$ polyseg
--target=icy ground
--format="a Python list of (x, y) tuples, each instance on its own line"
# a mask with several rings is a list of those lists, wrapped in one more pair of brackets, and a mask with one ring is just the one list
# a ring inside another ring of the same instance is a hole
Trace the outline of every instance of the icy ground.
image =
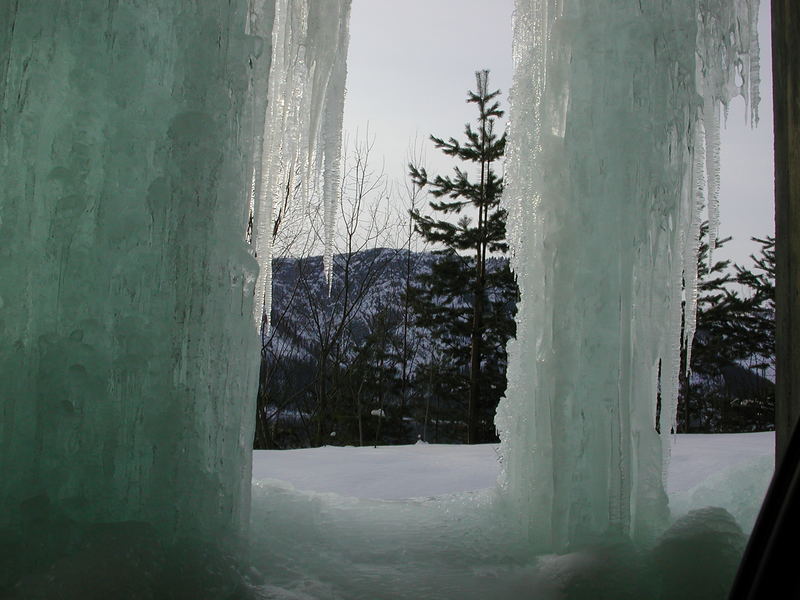
[(497, 445), (484, 444), (471, 446), (418, 443), (414, 445), (367, 447), (332, 447), (278, 451), (255, 451), (253, 459), (253, 480), (274, 479), (289, 482), (301, 491), (332, 492), (341, 495), (362, 498), (392, 500), (435, 496), (494, 487), (499, 470)]
[[(495, 485), (500, 465), (496, 445), (446, 445), (418, 443), (414, 445), (371, 447), (332, 447), (278, 451), (255, 451), (253, 461), (253, 481), (278, 480), (290, 483), (299, 491), (337, 494), (356, 498), (391, 500), (436, 496), (490, 488)], [(743, 528), (749, 530), (772, 471), (775, 434), (768, 432), (743, 434), (685, 434), (675, 436), (669, 469), (667, 489), (673, 513), (683, 513), (693, 508), (711, 505), (723, 506), (736, 516)]]
[(453, 599), (552, 600), (613, 600), (725, 598), (745, 542), (745, 533), (751, 528), (772, 473), (774, 436), (770, 433), (675, 436), (667, 486), (673, 525), (653, 547), (640, 549), (615, 538), (563, 555), (537, 554), (536, 541), (520, 537), (517, 523), (494, 488), (499, 469), (497, 447), (423, 444), (388, 447), (335, 447), (254, 453), (251, 546), (260, 598), (295, 600)]
[[(253, 461), (253, 480), (275, 479), (289, 482), (299, 491), (330, 492), (351, 497), (390, 500), (433, 496), (494, 487), (500, 468), (497, 445), (488, 444), (469, 446), (418, 443), (414, 445), (370, 447), (332, 447), (278, 451), (255, 451)], [(667, 486), (670, 496), (686, 492), (710, 478), (732, 469), (771, 458), (774, 451), (774, 433), (705, 435), (701, 434), (680, 434), (675, 436)]]

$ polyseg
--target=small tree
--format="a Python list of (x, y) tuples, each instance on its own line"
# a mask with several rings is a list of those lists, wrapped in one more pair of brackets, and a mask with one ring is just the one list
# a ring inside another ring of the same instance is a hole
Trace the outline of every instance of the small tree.
[[(505, 390), (505, 343), (515, 332), (514, 316), (517, 287), (506, 261), (492, 260), (492, 256), (506, 254), (506, 211), (499, 206), (502, 190), (502, 178), (493, 167), (504, 155), (506, 136), (494, 133), (495, 123), (503, 114), (496, 99), (500, 91), (488, 92), (488, 71), (476, 72), (477, 91), (468, 93), (467, 102), (475, 104), (478, 110), (477, 130), (470, 123), (465, 126), (466, 141), (462, 143), (451, 137), (448, 141), (434, 136), (430, 138), (438, 149), (474, 168), (474, 180), (467, 169), (456, 166), (452, 176), (429, 176), (425, 169), (413, 163), (409, 165), (411, 179), (414, 185), (429, 192), (435, 198), (428, 205), (444, 219), (422, 214), (418, 209), (410, 211), (416, 232), (435, 247), (440, 258), (412, 291), (418, 325), (430, 330), (441, 351), (450, 357), (452, 376), (463, 385), (454, 385), (453, 394), (467, 398), (467, 444), (493, 438), (492, 417), (498, 400)], [(449, 217), (458, 216), (455, 223)]]
[[(692, 341), (691, 364), (686, 365), (687, 347), (682, 347), (681, 362), (685, 367), (681, 374), (678, 408), (678, 425), (681, 432), (715, 429), (719, 426), (722, 401), (717, 393), (723, 369), (744, 354), (733, 341), (740, 336), (732, 334), (738, 321), (739, 298), (729, 287), (734, 278), (729, 272), (730, 260), (717, 261), (709, 266), (708, 223), (703, 223), (701, 227), (700, 244), (698, 255), (696, 325), (695, 334)], [(716, 239), (715, 249), (721, 249), (731, 238)]]
[(751, 398), (747, 405), (748, 430), (774, 429), (774, 413), (775, 391), (774, 383), (775, 351), (775, 236), (763, 238), (751, 238), (761, 246), (760, 254), (749, 256), (753, 264), (750, 270), (735, 264), (736, 282), (743, 286), (750, 296), (743, 300), (743, 328), (748, 356), (744, 363), (750, 371), (758, 375), (752, 387)]
[[(706, 241), (707, 227), (705, 223), (701, 229), (701, 243), (698, 259), (698, 291), (696, 329), (689, 372), (682, 373), (678, 417), (679, 431), (728, 432), (770, 429), (773, 422), (773, 385), (765, 376), (765, 366), (774, 352), (774, 311), (774, 304), (769, 304), (770, 298), (774, 298), (774, 276), (770, 281), (769, 256), (763, 253), (761, 259), (753, 258), (758, 272), (749, 271), (735, 264), (733, 275), (730, 260), (716, 261), (709, 267), (708, 245)], [(744, 297), (730, 287), (735, 282), (753, 290), (749, 297)], [(717, 240), (716, 248), (722, 247), (730, 238)], [(769, 252), (769, 241), (765, 240), (764, 252)], [(773, 286), (771, 294), (769, 290), (770, 282)]]
[[(368, 334), (377, 339), (387, 328), (370, 331), (371, 302), (399, 250), (381, 247), (394, 245), (396, 227), (386, 209), (389, 189), (383, 172), (374, 172), (370, 165), (371, 139), (366, 139), (344, 154), (342, 186), (339, 205), (339, 224), (334, 241), (334, 269), (330, 289), (324, 277), (321, 256), (314, 255), (322, 248), (322, 227), (320, 210), (304, 215), (305, 219), (296, 224), (301, 233), (287, 227), (292, 213), (287, 213), (276, 232), (290, 237), (291, 248), (273, 259), (273, 282), (272, 329), (263, 340), (261, 378), (257, 407), (255, 448), (361, 442), (362, 412), (381, 399), (367, 398), (363, 370), (371, 368), (372, 346), (359, 342)], [(390, 344), (380, 339), (381, 348)], [(287, 184), (287, 195), (293, 189)]]
[(750, 238), (761, 246), (760, 254), (749, 256), (754, 265), (750, 270), (735, 264), (736, 282), (748, 289), (751, 295), (749, 299), (749, 317), (747, 321), (748, 338), (752, 355), (761, 359), (758, 365), (754, 364), (752, 368), (760, 367), (767, 371), (774, 367), (775, 351), (775, 236), (768, 236), (764, 238)]

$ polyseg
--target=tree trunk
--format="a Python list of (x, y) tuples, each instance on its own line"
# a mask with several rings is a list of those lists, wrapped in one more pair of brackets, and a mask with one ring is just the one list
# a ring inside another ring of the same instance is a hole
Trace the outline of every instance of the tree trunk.
[(327, 396), (328, 392), (327, 387), (327, 350), (323, 350), (321, 354), (321, 362), (319, 374), (320, 376), (318, 392), (317, 413), (317, 417), (314, 444), (314, 446), (318, 447), (323, 445), (323, 439), (325, 426), (327, 407)]
[(268, 367), (267, 363), (262, 353), (260, 366), (259, 379), (259, 385), (257, 394), (256, 423), (254, 435), (254, 449), (268, 449), (271, 447), (268, 424), (268, 410), (267, 412), (268, 396), (267, 383)]
[(481, 364), (482, 354), (481, 349), (484, 284), (481, 280), (476, 287), (476, 293), (474, 302), (473, 319), (471, 338), (470, 383), (467, 424), (467, 444), (475, 444), (478, 440), (478, 423), (480, 392)]
[[(471, 336), (470, 380), (467, 426), (467, 444), (474, 444), (478, 442), (478, 421), (480, 398), (480, 385), (481, 373), (483, 322), (485, 283), (486, 245), (488, 218), (486, 191), (486, 181), (489, 165), (484, 157), (481, 161), (480, 184), (480, 195), (481, 199), (478, 209), (478, 242), (476, 250), (476, 270), (475, 293), (473, 304), (473, 318)], [(486, 120), (482, 113), (481, 124), (481, 137), (482, 153), (485, 158), (487, 141)], [(481, 104), (481, 114), (484, 108)]]

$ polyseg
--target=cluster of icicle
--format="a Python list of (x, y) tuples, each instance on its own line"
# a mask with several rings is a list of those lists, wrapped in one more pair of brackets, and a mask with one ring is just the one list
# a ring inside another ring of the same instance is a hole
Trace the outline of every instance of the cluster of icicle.
[(273, 204), (292, 204), (291, 211), (307, 212), (310, 203), (321, 195), (324, 215), (325, 271), (329, 281), (332, 261), (332, 248), (337, 200), (339, 191), (343, 109), (344, 105), (350, 0), (276, 0), (272, 33), (272, 55), (267, 94), (268, 104), (262, 133), (256, 135), (256, 143), (262, 145), (264, 160), (254, 171), (251, 198), (253, 221), (253, 243), (260, 270), (255, 291), (254, 317), (258, 327), (266, 314), (268, 320), (271, 301), (271, 268), (272, 244), (276, 227), (273, 211)]
[(760, 52), (757, 29), (759, 0), (751, 2), (744, 0), (718, 0), (703, 4), (702, 10), (698, 10), (699, 23), (697, 40), (698, 58), (697, 70), (698, 92), (702, 95), (703, 103), (696, 120), (693, 171), (693, 188), (695, 192), (696, 208), (687, 239), (684, 263), (686, 298), (686, 316), (683, 343), (686, 349), (686, 359), (683, 367), (688, 371), (691, 361), (692, 344), (696, 325), (697, 279), (697, 261), (702, 213), (705, 206), (708, 225), (708, 264), (711, 265), (719, 228), (720, 150), (721, 107), (727, 117), (728, 103), (737, 96), (743, 97), (749, 110), (746, 117), (754, 127), (758, 123), (759, 87), (759, 58)]
[[(659, 533), (669, 514), (663, 486), (670, 441), (668, 434), (674, 430), (682, 342), (690, 346), (694, 326), (700, 222), (708, 218), (712, 248), (718, 224), (720, 109), (738, 94), (745, 97), (755, 121), (758, 98), (757, 0), (672, 0), (517, 0), (514, 25), (515, 78), (512, 90), (504, 204), (508, 210), (514, 264), (522, 294), (516, 340), (510, 345), (509, 388), (496, 416), (504, 465), (501, 483), (535, 546), (559, 550), (612, 532), (646, 541)], [(682, 279), (686, 277), (686, 329), (681, 341)]]

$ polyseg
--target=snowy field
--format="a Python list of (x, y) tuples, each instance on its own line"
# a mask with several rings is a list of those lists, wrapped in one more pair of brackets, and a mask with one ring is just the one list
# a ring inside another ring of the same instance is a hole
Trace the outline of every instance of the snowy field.
[[(371, 447), (326, 447), (310, 449), (254, 452), (253, 481), (272, 479), (290, 483), (299, 491), (331, 493), (359, 498), (391, 500), (435, 496), (494, 487), (500, 468), (497, 446), (490, 444), (468, 446), (418, 443), (414, 445)], [(736, 479), (742, 485), (754, 486), (748, 497), (762, 493), (771, 471), (774, 446), (774, 433), (745, 434), (687, 434), (675, 436), (669, 469), (667, 489), (673, 504), (679, 506), (688, 501), (685, 496), (703, 491), (707, 497), (723, 480)]]
[[(532, 555), (514, 520), (509, 520), (493, 488), (500, 469), (496, 445), (444, 445), (422, 444), (388, 447), (328, 447), (299, 450), (254, 452), (252, 549), (265, 585), (258, 589), (264, 598), (293, 600), (456, 599), (462, 600), (513, 599), (683, 598), (698, 597), (692, 564), (702, 565), (702, 580), (708, 589), (727, 588), (746, 537), (731, 524), (731, 516), (745, 532), (751, 529), (772, 472), (773, 433), (675, 436), (667, 488), (674, 525), (664, 546), (640, 555), (623, 545), (562, 555)], [(636, 574), (640, 559), (659, 565), (656, 577), (642, 579)], [(662, 595), (659, 581), (669, 581), (669, 593)]]

